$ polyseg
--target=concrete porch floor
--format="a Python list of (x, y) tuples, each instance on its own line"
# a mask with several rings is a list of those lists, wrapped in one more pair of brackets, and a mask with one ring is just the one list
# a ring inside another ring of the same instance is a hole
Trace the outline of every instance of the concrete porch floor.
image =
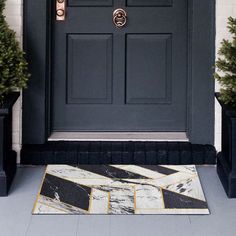
[(199, 173), (202, 184), (211, 213), (209, 216), (178, 216), (174, 215), (138, 216), (45, 216), (32, 216), (31, 212), (43, 175), (45, 167), (19, 167), (12, 187), (9, 196), (5, 198), (0, 198), (0, 236), (126, 236), (130, 235), (141, 236), (155, 236), (159, 235), (166, 236), (219, 236), (230, 236), (236, 234), (236, 199), (228, 199), (225, 193), (218, 177), (214, 166), (203, 166), (198, 168)]

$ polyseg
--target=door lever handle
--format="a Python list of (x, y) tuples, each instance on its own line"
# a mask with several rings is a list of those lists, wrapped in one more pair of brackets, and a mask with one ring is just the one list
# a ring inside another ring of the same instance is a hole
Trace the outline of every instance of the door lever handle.
[(56, 20), (59, 21), (63, 21), (65, 20), (66, 10), (65, 12), (66, 4), (66, 0), (56, 0)]

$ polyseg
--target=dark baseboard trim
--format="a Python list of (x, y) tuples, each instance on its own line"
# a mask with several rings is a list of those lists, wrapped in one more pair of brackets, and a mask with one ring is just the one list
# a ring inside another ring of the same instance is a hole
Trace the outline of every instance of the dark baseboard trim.
[(235, 198), (236, 196), (236, 173), (233, 172), (230, 168), (230, 167), (223, 157), (222, 153), (219, 153), (217, 156), (217, 172), (223, 186), (228, 197), (231, 198)]
[(101, 142), (97, 141), (85, 142), (66, 142), (60, 141), (58, 142), (51, 142), (41, 145), (23, 145), (21, 152), (21, 164), (30, 165), (61, 164), (164, 164), (162, 165), (169, 164), (175, 165), (184, 164), (194, 164), (198, 165), (209, 164), (216, 164), (216, 151), (214, 146), (210, 145), (205, 145), (193, 144), (186, 142)]

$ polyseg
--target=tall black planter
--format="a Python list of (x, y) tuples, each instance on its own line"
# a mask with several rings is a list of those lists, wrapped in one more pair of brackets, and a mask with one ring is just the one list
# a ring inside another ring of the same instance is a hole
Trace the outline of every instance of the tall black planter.
[(15, 92), (10, 94), (6, 97), (4, 104), (1, 106), (0, 104), (0, 196), (6, 196), (7, 194), (15, 174), (16, 170), (16, 155), (15, 151), (12, 150), (12, 108), (14, 104), (18, 98), (20, 93), (19, 92)]
[(218, 154), (217, 161), (217, 171), (221, 181), (227, 194), (229, 198), (235, 198), (236, 196), (236, 109), (233, 109), (223, 104), (218, 98), (219, 98), (219, 94), (215, 94), (222, 108), (222, 152)]

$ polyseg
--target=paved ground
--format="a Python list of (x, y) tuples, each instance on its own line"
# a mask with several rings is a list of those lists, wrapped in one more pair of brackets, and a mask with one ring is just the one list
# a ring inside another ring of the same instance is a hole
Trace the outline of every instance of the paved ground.
[(129, 236), (192, 236), (231, 236), (236, 235), (236, 199), (228, 199), (217, 176), (215, 166), (208, 166), (206, 167), (198, 167), (198, 169), (205, 194), (212, 214), (208, 216), (174, 216), (176, 215), (166, 216), (161, 215), (153, 216), (32, 216), (31, 211), (38, 191), (45, 167), (21, 167), (19, 168), (9, 196), (5, 198), (0, 198), (0, 236)]

